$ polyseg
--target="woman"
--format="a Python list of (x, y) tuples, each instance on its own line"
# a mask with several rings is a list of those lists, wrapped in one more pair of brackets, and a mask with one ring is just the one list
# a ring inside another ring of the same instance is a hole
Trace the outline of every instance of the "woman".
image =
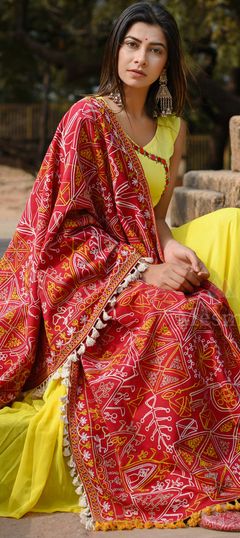
[[(173, 239), (165, 218), (180, 158), (184, 130), (179, 119), (186, 91), (185, 72), (178, 31), (174, 19), (164, 8), (138, 3), (127, 8), (118, 19), (109, 38), (98, 96), (85, 98), (73, 106), (60, 123), (43, 163), (31, 195), (12, 241), (1, 263), (2, 292), (1, 299), (2, 373), (1, 404), (15, 403), (1, 411), (2, 439), (0, 468), (1, 480), (1, 515), (19, 517), (30, 511), (79, 511), (87, 528), (105, 529), (141, 527), (170, 527), (198, 524), (205, 508), (210, 511), (218, 502), (226, 515), (226, 507), (239, 508), (225, 502), (240, 498), (238, 431), (240, 411), (238, 384), (240, 356), (239, 335), (233, 315), (224, 296), (208, 279), (209, 274), (204, 262), (212, 260), (211, 273), (225, 279), (227, 267), (231, 290), (237, 293), (237, 284), (232, 277), (231, 259), (224, 265), (224, 235), (221, 227), (222, 273), (218, 269), (218, 261), (205, 245), (203, 262), (192, 250)], [(237, 220), (234, 209), (206, 217), (175, 232), (180, 239), (193, 229), (193, 242), (199, 243), (198, 233), (207, 221), (234, 230)], [(171, 114), (171, 92), (175, 115)]]

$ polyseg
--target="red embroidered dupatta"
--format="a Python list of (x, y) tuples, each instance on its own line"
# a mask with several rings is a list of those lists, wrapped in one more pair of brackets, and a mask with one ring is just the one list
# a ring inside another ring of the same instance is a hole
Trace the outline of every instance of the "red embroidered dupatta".
[(83, 522), (101, 529), (183, 525), (182, 519), (207, 506), (240, 497), (239, 471), (240, 467), (239, 434), (240, 413), (239, 390), (239, 370), (240, 362), (239, 335), (233, 316), (223, 295), (209, 283), (191, 295), (159, 289), (138, 280), (139, 259), (143, 256), (151, 257), (155, 263), (160, 263), (161, 251), (157, 237), (152, 206), (143, 171), (130, 143), (102, 99), (87, 98), (74, 105), (61, 122), (48, 151), (15, 235), (1, 263), (1, 400), (3, 404), (14, 399), (21, 390), (39, 385), (63, 365), (60, 375), (69, 390), (63, 401), (64, 437), (64, 450), (76, 490), (79, 495)]
[(129, 273), (141, 256), (151, 256), (155, 261), (159, 260), (159, 246), (153, 220), (153, 213), (145, 182), (141, 172), (141, 167), (127, 138), (114, 127), (113, 116), (101, 99), (85, 98), (74, 105), (61, 121), (43, 162), (26, 207), (10, 245), (0, 263), (0, 290), (1, 354), (0, 403), (4, 404), (14, 399), (22, 389), (38, 385), (56, 370), (86, 337), (119, 285)]

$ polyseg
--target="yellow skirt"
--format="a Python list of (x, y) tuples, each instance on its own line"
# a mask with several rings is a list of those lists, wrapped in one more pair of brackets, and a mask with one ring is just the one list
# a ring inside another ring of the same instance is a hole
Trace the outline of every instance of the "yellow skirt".
[[(79, 511), (78, 498), (73, 487), (62, 449), (63, 431), (63, 423), (60, 417), (60, 397), (64, 396), (66, 388), (61, 385), (60, 380), (52, 380), (49, 384), (42, 399), (33, 399), (34, 391), (29, 392), (22, 401), (17, 401), (10, 407), (6, 407), (0, 411), (0, 516), (19, 518), (28, 512)], [(240, 317), (240, 210), (230, 208), (218, 211), (202, 217), (173, 230), (174, 238), (193, 249), (207, 266), (211, 274), (210, 279), (225, 293), (239, 323)]]
[(229, 304), (233, 311), (239, 328), (240, 328), (240, 209), (232, 208), (225, 208), (203, 216), (188, 223), (178, 228), (172, 230), (174, 238), (183, 244), (193, 249), (197, 254), (200, 259), (204, 262), (210, 273), (210, 281), (223, 291), (228, 300)]
[(11, 407), (5, 407), (0, 412), (0, 516), (20, 518), (28, 512), (47, 512), (62, 511), (75, 512), (79, 511), (78, 498), (73, 487), (67, 464), (62, 450), (63, 432), (64, 424), (60, 417), (60, 398), (65, 395), (66, 389), (57, 379), (50, 381), (42, 399), (33, 399), (34, 391), (28, 392), (23, 401), (15, 401)]

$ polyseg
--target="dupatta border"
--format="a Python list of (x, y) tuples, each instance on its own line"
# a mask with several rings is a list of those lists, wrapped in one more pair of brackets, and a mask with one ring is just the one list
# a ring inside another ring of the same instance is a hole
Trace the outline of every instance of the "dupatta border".
[(152, 220), (154, 227), (154, 231), (156, 238), (158, 253), (162, 262), (164, 259), (162, 249), (157, 229), (156, 220), (151, 198), (149, 186), (141, 163), (138, 157), (131, 141), (124, 131), (117, 118), (116, 115), (107, 103), (103, 96), (98, 96), (94, 98), (89, 96), (89, 99), (93, 99), (98, 105), (98, 101), (101, 100), (105, 109), (107, 109), (112, 122), (117, 130), (120, 134), (121, 140), (132, 160), (134, 164), (135, 169), (141, 180), (144, 190), (148, 206), (148, 209), (151, 215)]

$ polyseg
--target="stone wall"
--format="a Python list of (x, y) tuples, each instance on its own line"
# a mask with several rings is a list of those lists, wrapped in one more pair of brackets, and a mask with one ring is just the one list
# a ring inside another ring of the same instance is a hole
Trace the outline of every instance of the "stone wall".
[(208, 170), (190, 171), (185, 174), (183, 180), (183, 186), (174, 189), (170, 212), (170, 218), (171, 226), (179, 226), (197, 217), (224, 207), (240, 207), (240, 116), (233, 116), (230, 121), (231, 168), (231, 170)]

